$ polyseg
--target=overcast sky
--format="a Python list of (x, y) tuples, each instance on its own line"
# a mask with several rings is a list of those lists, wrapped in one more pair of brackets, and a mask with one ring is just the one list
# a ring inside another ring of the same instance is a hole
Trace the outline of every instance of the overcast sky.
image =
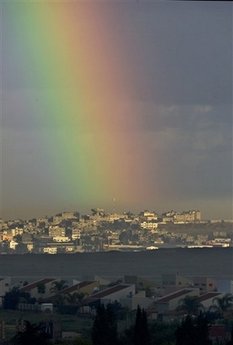
[[(137, 126), (132, 123), (127, 129), (133, 133), (142, 144), (151, 158), (146, 169), (146, 174), (151, 186), (151, 193), (147, 199), (132, 205), (123, 202), (118, 204), (119, 209), (140, 209), (149, 208), (158, 211), (200, 208), (206, 218), (232, 218), (232, 53), (232, 4), (228, 2), (156, 2), (140, 1), (136, 3), (132, 1), (125, 2), (109, 1), (107, 5), (101, 4), (101, 10), (108, 11), (111, 18), (111, 25), (115, 26), (114, 33), (118, 40), (122, 39), (128, 48), (124, 53), (129, 62), (128, 66), (134, 91), (119, 96), (119, 103), (124, 102), (125, 107), (135, 114)], [(32, 99), (31, 110), (34, 106), (35, 95), (45, 92), (40, 84), (17, 76), (16, 70), (10, 64), (17, 66), (17, 56), (13, 56), (14, 33), (10, 28), (7, 4), (2, 4), (3, 33), (1, 47), (11, 49), (2, 49), (1, 56), (4, 79), (1, 88), (2, 94), (1, 145), (1, 204), (3, 217), (30, 217), (57, 212), (69, 208), (87, 211), (83, 204), (59, 198), (51, 192), (48, 176), (50, 172), (48, 157), (41, 154), (41, 142), (50, 132), (52, 128), (44, 128), (36, 121), (31, 120), (32, 114), (25, 111), (24, 104), (28, 99)], [(103, 205), (110, 209), (112, 205)], [(56, 87), (51, 84), (51, 89)]]

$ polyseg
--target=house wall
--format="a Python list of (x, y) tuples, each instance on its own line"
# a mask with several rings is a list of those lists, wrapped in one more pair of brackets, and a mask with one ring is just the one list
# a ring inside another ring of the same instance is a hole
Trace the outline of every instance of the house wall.
[(200, 292), (212, 292), (217, 290), (215, 289), (217, 289), (215, 280), (207, 277), (193, 277), (192, 279), (193, 285), (195, 288), (199, 288), (200, 290)]
[(89, 284), (83, 287), (79, 288), (79, 286), (77, 286), (77, 288), (71, 292), (70, 293), (70, 294), (79, 293), (83, 293), (89, 295), (93, 293), (94, 288), (99, 288), (100, 285), (98, 281), (96, 281), (94, 282)]
[[(120, 302), (120, 299), (126, 298), (130, 296), (131, 295), (135, 295), (135, 285), (131, 285), (127, 287), (126, 287), (123, 289), (108, 295), (102, 298), (101, 299), (101, 303), (106, 304), (110, 303), (114, 303), (116, 301)], [(105, 302), (108, 301), (107, 303)]]
[(161, 301), (159, 300), (155, 302), (156, 310), (157, 310), (161, 313), (167, 311), (175, 310), (179, 305), (182, 300), (187, 296), (199, 296), (199, 290), (197, 289), (192, 289), (192, 290), (180, 296), (172, 298), (172, 299), (166, 302)]
[(182, 300), (187, 296), (199, 296), (199, 292), (198, 289), (194, 289), (184, 295), (173, 299), (169, 301), (169, 310), (173, 310), (177, 308), (179, 305), (181, 300)]
[(147, 309), (149, 306), (153, 304), (153, 299), (145, 297), (145, 293), (138, 292), (140, 293), (135, 294), (132, 298), (126, 297), (128, 298), (120, 299), (120, 301), (121, 305), (130, 309), (131, 310), (136, 310), (138, 306), (143, 309)]
[(216, 283), (217, 291), (222, 293), (224, 294), (229, 293), (233, 294), (233, 280), (226, 279), (224, 280), (217, 280)]
[(215, 302), (214, 304), (214, 299), (217, 298), (222, 297), (222, 295), (217, 296), (212, 298), (208, 298), (210, 299), (201, 302), (201, 304), (202, 304), (204, 308), (208, 309), (210, 306), (215, 305), (217, 304)]
[(5, 296), (6, 292), (8, 292), (10, 290), (11, 286), (11, 278), (9, 277), (5, 278), (0, 279), (0, 306), (2, 305), (3, 297)]
[(38, 285), (41, 285), (39, 281), (37, 286), (36, 286), (32, 289), (29, 291), (25, 291), (30, 293), (31, 297), (38, 299), (39, 298), (46, 298), (52, 296), (54, 293), (51, 292), (51, 290), (53, 287), (53, 283), (55, 280), (45, 284), (45, 293), (39, 293), (38, 290)]

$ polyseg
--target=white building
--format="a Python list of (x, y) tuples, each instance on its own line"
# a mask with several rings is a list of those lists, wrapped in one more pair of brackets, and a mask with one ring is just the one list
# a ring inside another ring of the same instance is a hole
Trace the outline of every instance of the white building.
[(98, 292), (90, 296), (85, 300), (85, 305), (89, 305), (98, 301), (103, 304), (106, 305), (110, 303), (119, 302), (119, 304), (122, 299), (128, 298), (132, 298), (135, 294), (135, 285), (117, 284), (119, 285), (116, 285)]
[(19, 290), (21, 291), (30, 293), (31, 297), (38, 298), (45, 298), (53, 295), (52, 289), (53, 285), (53, 283), (57, 280), (53, 278), (45, 278), (31, 283), (24, 286)]
[(222, 297), (222, 294), (217, 292), (209, 292), (207, 293), (202, 295), (198, 298), (198, 302), (200, 302), (203, 307), (207, 309), (211, 307), (210, 306), (214, 305), (214, 302), (216, 298)]
[(218, 279), (220, 280), (216, 280), (216, 287), (218, 292), (225, 294), (229, 293), (233, 294), (233, 280), (229, 279)]
[(190, 296), (199, 296), (199, 290), (197, 289), (182, 289), (166, 295), (161, 298), (158, 299), (155, 303), (155, 308), (159, 313), (163, 313), (174, 310), (180, 305), (180, 301), (182, 301), (185, 297)]
[(57, 247), (44, 247), (43, 249), (43, 253), (48, 254), (57, 254)]
[(145, 221), (140, 224), (141, 228), (149, 230), (152, 230), (157, 229), (158, 225), (158, 223), (152, 222), (153, 221), (149, 222)]

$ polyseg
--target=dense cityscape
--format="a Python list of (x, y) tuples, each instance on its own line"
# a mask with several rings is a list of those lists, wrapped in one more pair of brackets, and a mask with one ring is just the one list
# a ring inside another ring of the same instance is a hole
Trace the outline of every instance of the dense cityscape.
[(201, 247), (231, 247), (233, 242), (233, 229), (231, 220), (202, 220), (200, 210), (184, 211), (180, 213), (173, 211), (166, 212), (160, 215), (155, 212), (149, 211), (144, 211), (136, 215), (130, 212), (120, 214), (116, 213), (105, 213), (104, 209), (97, 208), (91, 210), (91, 215), (81, 215), (77, 212), (63, 212), (54, 216), (27, 220), (13, 220), (5, 221), (1, 220), (0, 227), (0, 254), (29, 253), (49, 254), (87, 252), (108, 251), (118, 250), (125, 251), (155, 250), (161, 248), (184, 247), (190, 248)]

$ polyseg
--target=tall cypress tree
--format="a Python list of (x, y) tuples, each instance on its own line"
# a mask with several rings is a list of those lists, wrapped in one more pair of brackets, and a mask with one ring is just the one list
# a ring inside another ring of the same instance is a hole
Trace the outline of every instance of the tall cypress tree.
[(104, 305), (100, 305), (97, 309), (97, 311), (92, 330), (92, 341), (93, 345), (117, 345), (118, 341), (117, 336), (117, 323), (113, 312), (110, 305), (108, 305), (106, 309)]
[(195, 331), (193, 322), (190, 316), (188, 316), (182, 321), (181, 325), (177, 328), (176, 333), (176, 345), (195, 345), (195, 340), (196, 342), (195, 335)]
[(194, 320), (189, 316), (186, 317), (186, 318), (177, 329), (176, 334), (176, 345), (210, 345), (211, 341), (209, 340), (208, 329), (208, 322), (206, 318), (201, 313), (196, 320)]
[(149, 343), (149, 333), (147, 320), (147, 316), (144, 310), (141, 310), (141, 309), (138, 305), (137, 310), (135, 324), (134, 330), (134, 334), (133, 341), (134, 345), (148, 345)]
[(225, 344), (228, 345), (233, 345), (233, 327), (232, 325), (231, 332), (231, 339)]
[(199, 345), (211, 345), (211, 341), (209, 339), (209, 329), (208, 322), (206, 316), (203, 315), (203, 313), (200, 313), (196, 321), (196, 338), (198, 342)]

